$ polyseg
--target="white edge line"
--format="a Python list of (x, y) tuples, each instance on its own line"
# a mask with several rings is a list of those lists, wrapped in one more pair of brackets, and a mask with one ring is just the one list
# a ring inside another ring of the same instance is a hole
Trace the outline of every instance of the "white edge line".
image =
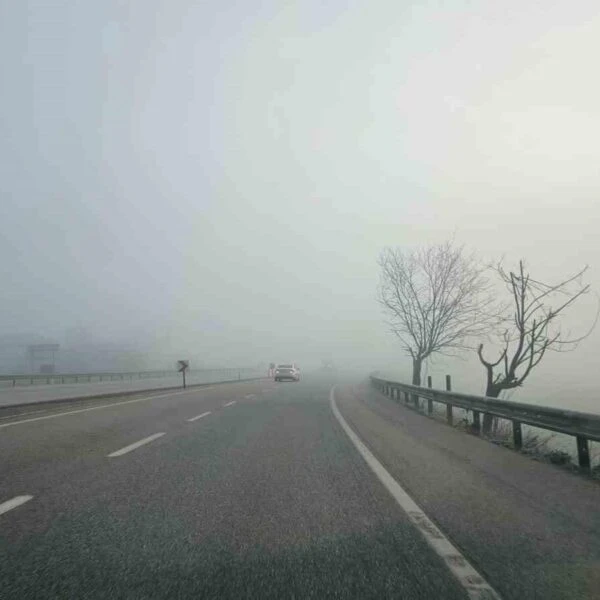
[(21, 496), (17, 496), (11, 499), (0, 504), (0, 515), (5, 513), (27, 502), (34, 497), (30, 495), (23, 495)]
[(59, 417), (107, 408), (130, 404), (149, 400), (180, 395), (182, 394), (202, 391), (216, 387), (214, 386), (207, 386), (200, 389), (190, 389), (183, 391), (149, 396), (121, 402), (115, 402), (99, 406), (52, 414), (44, 416), (21, 420), (3, 424), (0, 424), (0, 429), (16, 425)]
[(157, 439), (165, 435), (165, 432), (160, 432), (147, 437), (112, 453), (107, 456), (111, 458), (121, 456), (136, 449)]
[(374, 473), (383, 484), (432, 548), (444, 561), (446, 565), (466, 591), (471, 600), (500, 600), (500, 596), (490, 585), (475, 569), (455, 546), (451, 543), (378, 460), (360, 439), (348, 424), (338, 409), (335, 399), (335, 385), (330, 392), (330, 403), (332, 411), (341, 426), (365, 461)]
[(207, 412), (206, 412), (196, 416), (186, 420), (188, 421), (186, 422), (193, 422), (197, 420), (207, 416), (211, 414), (211, 412), (209, 411)]
[(233, 405), (234, 403), (235, 405), (237, 401), (233, 400), (235, 401), (231, 401), (223, 405), (223, 407), (227, 407)]

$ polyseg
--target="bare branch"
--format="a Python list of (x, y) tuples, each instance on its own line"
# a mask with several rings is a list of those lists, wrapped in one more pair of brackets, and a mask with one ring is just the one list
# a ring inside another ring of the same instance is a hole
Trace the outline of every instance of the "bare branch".
[(499, 320), (512, 323), (502, 336), (504, 349), (496, 362), (487, 361), (483, 356), (483, 345), (479, 346), (478, 353), (479, 359), (486, 371), (487, 384), (486, 395), (497, 397), (505, 390), (522, 386), (531, 373), (542, 360), (547, 351), (564, 351), (574, 348), (580, 342), (589, 336), (595, 327), (600, 316), (600, 298), (594, 320), (587, 332), (576, 338), (564, 337), (558, 324), (560, 316), (590, 291), (590, 286), (582, 283), (582, 277), (589, 270), (587, 266), (571, 276), (555, 284), (550, 284), (531, 278), (525, 267), (524, 261), (520, 260), (517, 271), (506, 271), (501, 262), (495, 268), (501, 282), (505, 284), (512, 299), (513, 310), (512, 319), (505, 318)]
[(471, 256), (466, 255), (463, 248), (453, 246), (451, 242), (407, 252), (399, 248), (385, 248), (378, 260), (380, 268), (379, 302), (387, 316), (390, 329), (401, 341), (404, 348), (414, 361), (422, 362), (435, 354), (451, 354), (473, 348), (475, 339), (488, 336), (491, 328), (499, 322), (499, 311), (491, 294), (490, 284), (483, 267)]

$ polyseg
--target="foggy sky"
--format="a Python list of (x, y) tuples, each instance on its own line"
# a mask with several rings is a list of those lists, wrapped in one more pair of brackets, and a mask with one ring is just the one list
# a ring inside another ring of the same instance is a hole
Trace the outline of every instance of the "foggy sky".
[[(80, 326), (98, 339), (137, 340), (153, 351), (201, 356), (214, 363), (292, 360), (306, 363), (332, 357), (367, 370), (377, 365), (408, 365), (397, 342), (387, 332), (376, 300), (377, 256), (384, 245), (415, 246), (454, 238), (489, 259), (505, 255), (508, 262), (524, 257), (538, 278), (560, 277), (590, 263), (590, 283), (600, 290), (600, 80), (596, 75), (600, 44), (600, 13), (596, 2), (315, 2), (194, 2), (190, 1), (16, 2), (0, 2), (0, 67), (2, 75), (0, 126), (0, 253), (0, 333), (34, 332), (62, 340), (69, 327)], [(550, 374), (567, 383), (593, 374), (600, 342), (597, 331), (576, 354), (550, 358), (538, 380)], [(589, 298), (568, 324), (575, 329), (594, 312)]]

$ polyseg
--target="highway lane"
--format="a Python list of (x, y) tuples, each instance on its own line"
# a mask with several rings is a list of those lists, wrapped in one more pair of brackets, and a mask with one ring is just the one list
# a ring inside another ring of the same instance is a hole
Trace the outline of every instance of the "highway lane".
[(427, 418), (381, 394), (368, 385), (350, 388), (344, 387), (337, 389), (337, 401), (342, 413), (359, 436), (386, 466), (389, 471), (502, 595), (506, 599), (536, 598), (543, 599), (600, 599), (600, 483), (540, 462), (449, 427), (444, 423)]
[(339, 385), (335, 392), (339, 412), (381, 464), (433, 521), (428, 524), (402, 509), (369, 468), (332, 412), (329, 400), (331, 381), (308, 377), (299, 383), (276, 384), (267, 380), (115, 400), (77, 403), (37, 415), (14, 415), (0, 423), (0, 598), (464, 598), (468, 595), (422, 534), (442, 532), (504, 599), (600, 599), (600, 513), (598, 509), (598, 484), (514, 453), (425, 418), (364, 385)]
[(22, 407), (19, 412), (11, 412), (11, 416), (0, 421), (0, 489), (3, 497), (23, 489), (42, 490), (54, 487), (56, 479), (76, 478), (81, 470), (94, 470), (102, 459), (110, 453), (155, 433), (166, 430), (172, 435), (190, 425), (187, 420), (207, 411), (217, 410), (224, 404), (274, 385), (269, 380), (219, 385), (168, 392), (143, 393), (138, 396), (69, 403), (58, 407), (41, 405), (31, 412), (29, 407)]
[(18, 424), (0, 429), (0, 451), (3, 457), (0, 475), (0, 502), (28, 494), (34, 497), (0, 516), (0, 578), (4, 598), (467, 598), (464, 590), (369, 469), (329, 410), (329, 382), (306, 379), (300, 383), (278, 384), (264, 382), (218, 386), (213, 389)]

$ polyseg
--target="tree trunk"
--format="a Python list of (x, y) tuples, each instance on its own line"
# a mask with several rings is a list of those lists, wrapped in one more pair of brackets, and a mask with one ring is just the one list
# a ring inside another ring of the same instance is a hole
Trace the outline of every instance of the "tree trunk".
[(413, 358), (412, 381), (412, 385), (421, 386), (421, 379), (422, 359), (418, 358)]
[[(497, 399), (502, 389), (498, 386), (494, 384), (488, 379), (485, 396)], [(483, 418), (482, 429), (484, 434), (490, 434), (492, 428), (493, 422), (493, 415), (484, 412)]]
[[(421, 385), (421, 380), (422, 358), (413, 358), (412, 383), (412, 385), (419, 386)], [(417, 394), (413, 394), (411, 398), (414, 406), (418, 406), (419, 402), (419, 398)]]

